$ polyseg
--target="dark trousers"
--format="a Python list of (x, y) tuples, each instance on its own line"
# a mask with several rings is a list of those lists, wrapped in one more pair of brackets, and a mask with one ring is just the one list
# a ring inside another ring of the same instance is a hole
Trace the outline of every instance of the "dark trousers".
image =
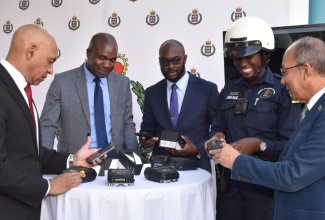
[(273, 199), (274, 195), (274, 190), (264, 187), (252, 184), (237, 181), (233, 180), (229, 180), (229, 185), (228, 192), (223, 194), (217, 192), (217, 220), (272, 220), (273, 216), (274, 203)]

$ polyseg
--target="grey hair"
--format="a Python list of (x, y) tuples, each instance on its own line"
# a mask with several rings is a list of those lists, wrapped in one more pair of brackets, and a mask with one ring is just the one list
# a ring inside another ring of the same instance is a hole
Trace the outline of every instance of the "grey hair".
[(293, 43), (294, 51), (294, 57), (295, 61), (299, 64), (307, 63), (318, 73), (325, 76), (325, 43), (321, 40), (317, 38), (307, 36), (299, 39)]

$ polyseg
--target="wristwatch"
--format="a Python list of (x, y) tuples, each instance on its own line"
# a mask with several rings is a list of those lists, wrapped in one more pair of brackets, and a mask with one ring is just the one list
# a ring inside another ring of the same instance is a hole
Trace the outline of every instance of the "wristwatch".
[(260, 149), (261, 151), (265, 151), (267, 147), (267, 146), (266, 142), (262, 140), (260, 144)]
[(69, 166), (68, 168), (70, 168), (74, 167), (74, 156), (72, 153), (71, 156), (70, 154), (68, 158)]

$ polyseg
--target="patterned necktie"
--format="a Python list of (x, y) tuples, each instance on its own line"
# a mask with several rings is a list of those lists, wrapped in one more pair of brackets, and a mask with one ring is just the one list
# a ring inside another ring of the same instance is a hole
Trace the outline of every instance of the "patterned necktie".
[(300, 121), (301, 122), (308, 113), (309, 111), (306, 104), (305, 104), (301, 112)]
[(174, 127), (176, 127), (176, 125), (178, 118), (178, 104), (177, 91), (176, 93), (177, 88), (178, 88), (176, 84), (173, 84), (171, 87), (172, 91), (170, 99), (170, 113), (172, 122)]
[(108, 145), (107, 132), (106, 133), (105, 117), (104, 110), (103, 95), (102, 90), (100, 84), (100, 79), (96, 77), (94, 80), (95, 84), (96, 82), (94, 93), (94, 110), (95, 124), (97, 140), (97, 146), (100, 147), (104, 147)]
[(36, 124), (34, 112), (32, 98), (32, 92), (30, 84), (28, 83), (24, 89), (27, 95), (28, 99), (28, 100), (30, 111), (34, 124), (35, 132), (36, 130)]

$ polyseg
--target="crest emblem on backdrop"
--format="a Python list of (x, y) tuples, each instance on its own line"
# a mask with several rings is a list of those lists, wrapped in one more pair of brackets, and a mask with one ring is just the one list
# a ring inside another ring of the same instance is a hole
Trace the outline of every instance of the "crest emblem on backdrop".
[(100, 2), (100, 0), (90, 0), (88, 1), (92, 4), (96, 4)]
[[(137, 96), (137, 101), (140, 107), (141, 111), (142, 112), (143, 112), (144, 100), (145, 95), (144, 93), (144, 89), (141, 83), (130, 80), (131, 86), (132, 84), (132, 89), (133, 93)], [(128, 58), (125, 57), (125, 54), (118, 53), (116, 64), (114, 68), (114, 72), (124, 75), (126, 75), (126, 73), (128, 70), (128, 66), (129, 66), (128, 62)]]
[(121, 21), (120, 17), (116, 15), (118, 14), (115, 12), (111, 14), (113, 15), (112, 16), (108, 18), (108, 24), (109, 26), (114, 28), (120, 25)]
[(71, 30), (77, 30), (80, 26), (80, 22), (75, 15), (74, 17), (73, 15), (72, 20), (69, 21), (68, 25)]
[(43, 26), (43, 23), (39, 17), (34, 21), (34, 25), (35, 24), (42, 26)]
[(190, 74), (197, 76), (199, 79), (200, 77), (199, 71), (198, 73), (196, 69), (196, 68), (192, 67), (194, 68), (190, 69)]
[(128, 70), (129, 63), (128, 65), (128, 58), (125, 57), (125, 54), (121, 54), (119, 52), (117, 58), (116, 63), (114, 68), (114, 72), (124, 75), (126, 75), (126, 71)]
[(59, 48), (58, 47), (58, 52), (57, 59), (60, 58), (61, 54), (61, 52)]
[(147, 14), (146, 21), (146, 23), (151, 26), (154, 26), (158, 24), (159, 20), (159, 15), (157, 14), (156, 13), (153, 9), (148, 16)]
[(53, 7), (57, 7), (61, 6), (61, 5), (63, 1), (64, 0), (52, 0), (51, 3)]
[(29, 6), (29, 1), (27, 0), (20, 0), (19, 4), (19, 8), (23, 10), (26, 10)]
[(215, 52), (215, 47), (211, 42), (209, 39), (208, 41), (206, 41), (204, 45), (201, 47), (201, 51), (202, 55), (207, 56), (207, 57), (212, 56)]
[(9, 20), (8, 19), (4, 25), (3, 24), (3, 29), (4, 33), (8, 34), (12, 32), (13, 28), (13, 26)]
[(231, 20), (234, 21), (243, 17), (247, 17), (246, 16), (245, 10), (244, 12), (240, 6), (238, 6), (235, 11), (231, 14)]
[(193, 9), (192, 11), (193, 12), (189, 14), (188, 17), (188, 22), (193, 25), (197, 25), (198, 24), (202, 21), (202, 16), (200, 12), (199, 14), (197, 9)]

